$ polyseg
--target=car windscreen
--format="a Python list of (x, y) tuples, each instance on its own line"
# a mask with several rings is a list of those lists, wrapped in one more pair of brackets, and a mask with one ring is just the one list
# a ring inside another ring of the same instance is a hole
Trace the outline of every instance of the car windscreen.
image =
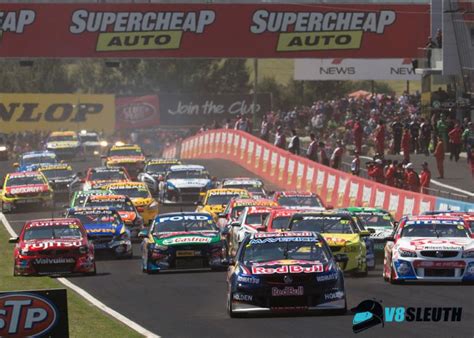
[(172, 165), (176, 165), (175, 164), (161, 163), (151, 163), (147, 165), (145, 169), (145, 172), (153, 174), (154, 173), (161, 173), (159, 174), (165, 173)]
[(178, 171), (172, 171), (167, 174), (167, 179), (207, 179), (208, 177), (206, 173), (200, 170), (182, 170)]
[(264, 191), (263, 190), (261, 183), (260, 185), (256, 184), (224, 184), (223, 188), (234, 189), (244, 189), (250, 192), (256, 193), (260, 193)]
[(80, 135), (80, 138), (82, 142), (98, 142), (99, 140), (97, 135)]
[(70, 141), (77, 141), (77, 137), (73, 135), (58, 135), (56, 136), (51, 136), (49, 137), (47, 142), (53, 142)]
[(206, 203), (208, 205), (227, 205), (233, 197), (234, 198), (239, 197), (239, 195), (237, 194), (213, 194), (208, 197)]
[(110, 150), (108, 155), (111, 156), (142, 156), (143, 154), (141, 150), (139, 149), (113, 149), (115, 150)]
[(80, 230), (77, 225), (62, 225), (60, 226), (38, 226), (30, 227), (25, 230), (24, 236), (23, 240), (48, 239), (82, 239), (82, 234)]
[(69, 178), (73, 176), (74, 174), (75, 173), (71, 170), (65, 169), (53, 169), (49, 170), (43, 170), (41, 171), (45, 177), (49, 179), (64, 178)]
[(279, 216), (281, 217), (277, 217), (272, 220), (272, 228), (275, 229), (287, 229), (289, 224), (290, 216)]
[(121, 221), (120, 216), (116, 213), (98, 213), (90, 214), (78, 212), (74, 212), (69, 214), (68, 213), (68, 217), (75, 218), (79, 219), (83, 225), (94, 224), (106, 224), (119, 225)]
[(90, 199), (86, 201), (85, 206), (104, 207), (112, 208), (118, 211), (135, 211), (135, 209), (131, 201), (121, 202), (123, 201), (105, 200), (90, 200)]
[(123, 188), (117, 189), (111, 188), (109, 189), (112, 193), (117, 194), (128, 196), (130, 198), (148, 198), (149, 194), (147, 190), (143, 189), (135, 188), (132, 187), (128, 188)]
[(305, 216), (301, 217), (296, 217), (291, 220), (291, 225), (290, 227), (292, 231), (311, 231), (323, 233), (332, 233), (351, 234), (355, 232), (353, 221), (354, 220), (343, 217), (335, 216)]
[(89, 180), (95, 181), (98, 180), (125, 180), (127, 179), (124, 172), (118, 171), (95, 171), (91, 173)]
[(247, 263), (258, 263), (282, 260), (299, 260), (318, 261), (321, 263), (326, 263), (330, 256), (322, 244), (313, 237), (294, 237), (294, 241), (291, 241), (292, 237), (283, 237), (281, 238), (274, 238), (252, 239), (243, 247), (242, 260)]
[(214, 222), (211, 218), (206, 217), (178, 216), (173, 217), (168, 217), (158, 218), (155, 222), (154, 229), (154, 233), (172, 232), (195, 231), (213, 231), (218, 230)]
[(28, 165), (44, 163), (49, 164), (53, 164), (58, 162), (54, 156), (33, 156), (31, 157), (23, 157), (21, 161), (23, 165)]
[(357, 214), (359, 213), (355, 214), (361, 219), (365, 227), (368, 228), (377, 227), (392, 228), (392, 220), (390, 216), (388, 215), (366, 214)]
[(258, 226), (263, 224), (266, 218), (269, 214), (269, 212), (264, 212), (266, 213), (262, 213), (248, 214), (245, 220), (245, 224), (254, 225)]
[(468, 230), (460, 223), (454, 224), (456, 223), (447, 224), (431, 222), (430, 223), (412, 224), (407, 223), (404, 226), (401, 233), (401, 237), (465, 237), (470, 237)]
[(7, 187), (16, 186), (26, 185), (45, 184), (45, 183), (44, 179), (40, 176), (10, 176), (7, 181), (6, 184)]
[(316, 196), (282, 196), (278, 198), (278, 203), (282, 206), (295, 207), (299, 206), (308, 207), (324, 207)]

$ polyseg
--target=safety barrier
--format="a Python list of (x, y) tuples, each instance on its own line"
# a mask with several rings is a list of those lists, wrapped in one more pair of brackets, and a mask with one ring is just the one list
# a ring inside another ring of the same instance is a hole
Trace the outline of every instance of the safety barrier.
[(290, 153), (245, 132), (225, 129), (219, 129), (201, 133), (183, 140), (181, 144), (166, 148), (162, 156), (169, 158), (179, 157), (183, 159), (224, 159), (234, 162), (280, 188), (287, 190), (312, 191), (317, 193), (327, 206), (339, 207), (356, 206), (377, 207), (389, 210), (397, 219), (404, 215), (418, 214), (422, 212), (440, 208), (464, 211), (474, 210), (474, 204), (443, 199), (442, 203), (436, 197), (394, 188), (384, 185), (331, 168)]

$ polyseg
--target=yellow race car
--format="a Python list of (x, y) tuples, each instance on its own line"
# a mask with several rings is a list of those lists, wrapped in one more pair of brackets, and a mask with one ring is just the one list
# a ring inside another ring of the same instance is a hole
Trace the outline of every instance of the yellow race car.
[(46, 150), (50, 151), (55, 153), (58, 158), (65, 159), (70, 159), (78, 157), (80, 155), (84, 155), (82, 147), (77, 134), (75, 131), (54, 131), (56, 132), (51, 132), (46, 141)]
[(138, 173), (142, 171), (145, 165), (145, 156), (140, 146), (131, 144), (120, 144), (112, 146), (108, 151), (107, 156), (104, 156), (105, 160), (105, 167), (124, 167), (132, 178), (137, 179)]
[(159, 205), (157, 201), (153, 198), (146, 184), (142, 182), (128, 182), (126, 183), (123, 182), (119, 183), (114, 183), (103, 186), (102, 189), (110, 191), (114, 194), (120, 195), (124, 195), (129, 197), (139, 213), (143, 218), (145, 224), (151, 224), (151, 223), (159, 213)]
[(366, 246), (361, 237), (371, 236), (368, 231), (360, 231), (350, 213), (322, 212), (301, 212), (293, 215), (290, 220), (288, 229), (291, 231), (311, 231), (321, 233), (335, 256), (340, 255), (347, 257), (347, 262), (343, 263), (341, 267), (345, 272), (350, 272), (357, 276), (366, 276), (368, 271), (366, 255)]
[(225, 209), (228, 203), (234, 198), (250, 198), (250, 195), (248, 191), (244, 189), (228, 189), (223, 188), (219, 189), (212, 189), (208, 190), (202, 202), (197, 206), (196, 212), (207, 212), (211, 214), (216, 220), (219, 213), (222, 213)]

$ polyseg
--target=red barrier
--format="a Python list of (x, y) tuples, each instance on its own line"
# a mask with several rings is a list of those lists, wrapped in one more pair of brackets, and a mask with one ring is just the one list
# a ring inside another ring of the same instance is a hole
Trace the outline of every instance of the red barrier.
[(405, 214), (417, 214), (421, 212), (434, 209), (436, 197), (393, 188), (328, 167), (282, 150), (247, 133), (234, 130), (221, 129), (198, 134), (183, 141), (180, 148), (181, 154), (176, 154), (177, 146), (167, 148), (164, 152), (165, 157), (174, 157), (178, 155), (183, 159), (204, 158), (218, 158), (232, 161), (252, 172), (281, 189), (290, 190), (311, 191), (316, 192), (327, 206), (341, 207), (354, 206), (372, 206), (387, 209), (398, 218)]

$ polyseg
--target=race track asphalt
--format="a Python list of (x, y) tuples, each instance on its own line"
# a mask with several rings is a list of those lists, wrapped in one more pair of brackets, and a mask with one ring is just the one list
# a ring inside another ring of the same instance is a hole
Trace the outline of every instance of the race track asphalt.
[[(226, 289), (225, 272), (182, 272), (153, 275), (146, 275), (141, 272), (139, 246), (134, 245), (134, 258), (129, 260), (100, 260), (97, 265), (98, 275), (91, 277), (74, 277), (68, 279), (87, 291), (110, 307), (155, 333), (165, 337), (353, 337), (474, 337), (474, 286), (468, 285), (391, 285), (383, 281), (380, 265), (365, 278), (346, 277), (346, 289), (349, 309), (365, 299), (375, 299), (381, 301), (383, 306), (426, 307), (462, 307), (462, 320), (458, 322), (417, 322), (385, 323), (385, 327), (377, 326), (356, 335), (352, 332), (352, 314), (348, 313), (343, 316), (290, 316), (229, 319), (225, 311)], [(212, 175), (222, 177), (251, 175), (252, 174), (230, 162), (219, 160), (196, 162), (206, 165)], [(13, 228), (18, 232), (27, 219), (51, 217), (52, 212), (40, 211), (31, 211), (6, 215)], [(84, 170), (89, 166), (98, 165), (98, 161), (83, 163), (72, 163), (76, 170)], [(4, 175), (11, 167), (2, 162), (0, 175)], [(175, 207), (163, 207), (162, 212), (180, 210)], [(61, 215), (61, 202), (54, 215)]]

